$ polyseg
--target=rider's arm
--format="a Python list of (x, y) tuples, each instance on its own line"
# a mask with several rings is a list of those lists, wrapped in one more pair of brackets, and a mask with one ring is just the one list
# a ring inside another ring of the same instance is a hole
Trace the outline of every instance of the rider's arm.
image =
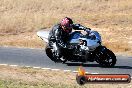
[(55, 32), (56, 43), (60, 46), (60, 47), (65, 48), (66, 46), (62, 39), (61, 34), (61, 30), (60, 32), (58, 28)]
[(73, 24), (73, 26), (72, 26), (74, 30), (83, 30), (89, 33), (90, 33), (91, 29), (86, 27), (79, 24)]

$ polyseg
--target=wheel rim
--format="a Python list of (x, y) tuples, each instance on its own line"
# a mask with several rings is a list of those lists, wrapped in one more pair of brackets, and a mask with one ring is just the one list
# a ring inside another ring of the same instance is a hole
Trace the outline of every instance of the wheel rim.
[(106, 65), (111, 66), (112, 66), (113, 62), (113, 61), (112, 57), (107, 54), (106, 56), (106, 60), (104, 61), (106, 61)]
[(116, 58), (113, 53), (109, 52), (98, 56), (99, 59), (100, 57), (99, 63), (101, 66), (106, 67), (111, 67), (115, 65), (116, 63)]
[[(105, 58), (104, 63), (105, 66), (110, 67), (114, 66), (116, 62), (116, 60), (114, 56), (110, 51), (109, 53), (105, 54), (104, 57)], [(109, 56), (109, 54), (110, 54), (110, 55)]]

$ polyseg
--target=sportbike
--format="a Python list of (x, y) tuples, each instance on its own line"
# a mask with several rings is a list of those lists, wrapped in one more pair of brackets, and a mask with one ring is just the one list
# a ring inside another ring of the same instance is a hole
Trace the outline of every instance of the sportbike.
[(90, 34), (86, 33), (85, 34), (80, 31), (74, 31), (71, 33), (70, 34), (70, 38), (67, 44), (69, 46), (63, 50), (63, 54), (58, 59), (58, 51), (57, 51), (58, 49), (56, 41), (50, 42), (48, 40), (49, 31), (41, 31), (43, 30), (39, 31), (38, 30), (37, 34), (42, 40), (46, 42), (46, 44), (45, 51), (47, 55), (52, 61), (56, 62), (60, 62), (64, 63), (68, 61), (73, 62), (80, 62), (84, 63), (88, 62), (92, 62), (96, 61), (98, 63), (103, 67), (111, 67), (115, 65), (117, 60), (116, 61), (116, 57), (114, 53), (109, 49), (102, 45), (102, 42), (100, 34), (96, 31), (91, 31)]

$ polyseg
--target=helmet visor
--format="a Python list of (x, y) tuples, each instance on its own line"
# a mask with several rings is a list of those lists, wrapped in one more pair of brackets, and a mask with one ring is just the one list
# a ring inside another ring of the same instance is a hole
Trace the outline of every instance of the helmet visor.
[(63, 30), (68, 33), (70, 33), (72, 30), (72, 25), (68, 25), (70, 26), (62, 26)]

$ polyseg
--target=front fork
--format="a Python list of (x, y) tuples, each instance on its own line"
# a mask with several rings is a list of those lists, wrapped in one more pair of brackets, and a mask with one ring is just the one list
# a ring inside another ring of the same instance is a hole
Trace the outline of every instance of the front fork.
[(55, 42), (53, 43), (52, 44), (52, 48), (53, 46), (52, 52), (54, 55), (54, 57), (59, 57), (57, 44)]

